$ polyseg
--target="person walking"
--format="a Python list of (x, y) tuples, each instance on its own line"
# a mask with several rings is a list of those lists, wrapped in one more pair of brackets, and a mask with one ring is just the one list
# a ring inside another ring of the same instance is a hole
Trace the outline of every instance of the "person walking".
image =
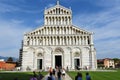
[(91, 80), (91, 78), (88, 72), (86, 74), (86, 80)]

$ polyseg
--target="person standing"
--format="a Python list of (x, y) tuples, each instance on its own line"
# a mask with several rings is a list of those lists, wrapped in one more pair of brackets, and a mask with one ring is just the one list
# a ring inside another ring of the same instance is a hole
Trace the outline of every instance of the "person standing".
[(64, 80), (65, 78), (65, 72), (66, 74), (64, 67), (62, 70), (62, 76)]
[(50, 73), (54, 72), (53, 71), (52, 67), (50, 67), (49, 72)]
[(88, 72), (86, 74), (86, 80), (91, 80), (91, 78)]
[(60, 68), (57, 74), (58, 80), (62, 80), (61, 77), (61, 73)]
[(42, 80), (43, 76), (44, 77), (39, 70), (38, 76), (38, 80)]
[(76, 78), (75, 76), (75, 80), (82, 80), (82, 74), (78, 72)]
[(56, 72), (54, 68), (52, 72), (55, 77), (55, 72)]
[(32, 75), (34, 76), (29, 79), (31, 80), (37, 80), (36, 75)]
[(33, 71), (33, 75), (37, 77), (37, 75), (35, 71)]
[(47, 78), (46, 80), (55, 80), (55, 78), (52, 73), (51, 71), (50, 74)]
[(82, 74), (80, 73), (79, 72), (77, 80), (82, 80)]

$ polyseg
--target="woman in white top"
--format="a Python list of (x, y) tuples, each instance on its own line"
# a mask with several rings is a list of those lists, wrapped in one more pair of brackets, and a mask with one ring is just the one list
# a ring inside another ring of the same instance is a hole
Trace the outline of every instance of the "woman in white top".
[(65, 76), (65, 69), (63, 67), (62, 72), (62, 76)]

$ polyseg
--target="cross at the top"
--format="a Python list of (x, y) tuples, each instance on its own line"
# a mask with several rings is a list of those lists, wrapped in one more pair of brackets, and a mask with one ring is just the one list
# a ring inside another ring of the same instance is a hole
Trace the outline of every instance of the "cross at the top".
[(59, 0), (57, 0), (57, 5), (59, 5)]

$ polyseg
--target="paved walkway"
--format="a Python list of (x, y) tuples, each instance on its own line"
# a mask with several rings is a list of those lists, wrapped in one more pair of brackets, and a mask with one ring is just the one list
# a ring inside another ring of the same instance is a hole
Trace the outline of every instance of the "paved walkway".
[(73, 80), (71, 78), (67, 73), (64, 80)]
[[(62, 80), (72, 80), (68, 74), (66, 72), (65, 77), (64, 79), (62, 76)], [(49, 75), (48, 73), (42, 80), (46, 80)], [(56, 78), (56, 80), (57, 80), (57, 79)]]

